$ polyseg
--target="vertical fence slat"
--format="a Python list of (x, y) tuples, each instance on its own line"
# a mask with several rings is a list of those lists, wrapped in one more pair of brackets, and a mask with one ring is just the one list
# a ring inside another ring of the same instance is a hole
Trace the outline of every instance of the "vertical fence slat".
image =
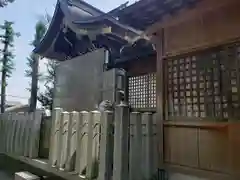
[(26, 149), (25, 145), (28, 140), (28, 136), (26, 131), (28, 124), (29, 120), (28, 122), (28, 114), (26, 111), (24, 114), (23, 124), (22, 135), (22, 156), (25, 156), (25, 149)]
[(95, 178), (98, 174), (97, 175), (98, 167), (98, 158), (100, 138), (99, 137), (99, 130), (100, 117), (101, 115), (99, 111), (92, 111), (90, 115), (90, 117), (88, 127), (88, 141), (87, 152), (88, 150), (87, 157), (87, 165), (86, 174), (86, 178), (91, 178), (89, 179)]
[(12, 139), (14, 131), (14, 122), (12, 112), (9, 120), (10, 122), (10, 126), (9, 130), (8, 134), (9, 132), (8, 137), (8, 153), (13, 153), (11, 152), (12, 150)]
[(24, 150), (24, 156), (27, 157), (29, 156), (30, 142), (30, 134), (32, 121), (34, 120), (33, 117), (34, 119), (33, 113), (27, 113), (26, 116), (26, 125), (24, 131), (25, 131), (25, 135)]
[(4, 140), (5, 140), (4, 147), (4, 152), (7, 153), (7, 142), (8, 128), (9, 124), (8, 123), (8, 117), (6, 113), (5, 115), (5, 120), (4, 118), (5, 123), (5, 127)]
[(31, 137), (30, 140), (30, 148), (29, 157), (32, 158), (36, 158), (38, 157), (39, 149), (40, 136), (40, 132), (42, 117), (43, 112), (40, 110), (38, 110), (34, 112), (34, 121), (33, 119), (32, 124), (30, 136)]
[(67, 160), (67, 152), (68, 148), (67, 144), (68, 139), (69, 117), (69, 113), (67, 112), (63, 112), (62, 114), (63, 124), (61, 130), (62, 128), (61, 134), (62, 138), (61, 136), (61, 143), (60, 154), (61, 152), (60, 160), (60, 164), (59, 168), (63, 170), (65, 167)]
[(129, 179), (133, 180), (137, 180), (141, 179), (142, 175), (141, 172), (143, 172), (139, 169), (141, 169), (142, 151), (142, 128), (141, 117), (141, 113), (137, 112), (134, 112), (130, 114), (130, 145), (129, 170)]
[(58, 146), (59, 142), (60, 130), (61, 119), (61, 115), (62, 109), (60, 108), (55, 108), (53, 112), (52, 123), (51, 135), (50, 146), (49, 159), (50, 165), (54, 167), (55, 166), (57, 165), (57, 161), (59, 148)]
[(23, 156), (24, 154), (24, 134), (25, 118), (25, 113), (21, 112), (23, 113), (20, 113), (18, 118), (20, 122), (19, 137), (19, 156)]
[(20, 135), (20, 129), (21, 129), (20, 125), (21, 127), (20, 123), (21, 123), (18, 117), (19, 117), (19, 113), (17, 113), (16, 116), (16, 126), (15, 135), (14, 142), (15, 140), (14, 147), (14, 153), (15, 155), (19, 155), (19, 151), (20, 137), (19, 139)]
[(7, 153), (7, 141), (8, 131), (9, 123), (8, 125), (9, 120), (8, 122), (8, 117), (6, 113), (5, 115), (5, 120), (4, 118), (5, 123), (5, 127), (4, 140), (5, 140), (4, 147), (4, 152)]
[(80, 175), (86, 174), (87, 158), (88, 148), (87, 150), (88, 140), (88, 125), (90, 116), (88, 112), (84, 111), (80, 112), (80, 113), (78, 129), (78, 136), (77, 134), (78, 140), (77, 152), (76, 165), (76, 170), (79, 174)]
[(143, 113), (142, 116), (142, 121), (143, 125), (145, 128), (145, 143), (146, 143), (144, 147), (145, 147), (144, 161), (144, 165), (142, 171), (143, 169), (144, 174), (144, 178), (147, 179), (151, 179), (153, 175), (153, 122), (152, 113)]
[(113, 155), (113, 113), (108, 111), (102, 113), (101, 120), (101, 133), (100, 150), (100, 154), (99, 173), (98, 180), (110, 180), (112, 175), (112, 171)]
[(157, 145), (158, 147), (157, 132), (157, 117), (155, 112), (153, 115), (153, 138), (152, 136), (153, 140), (153, 171), (154, 175), (158, 173), (158, 149)]
[(15, 154), (16, 151), (15, 150), (16, 148), (15, 147), (16, 143), (15, 145), (16, 138), (17, 124), (17, 114), (15, 113), (12, 114), (13, 126), (12, 130), (11, 143), (11, 153), (14, 154)]
[(115, 125), (114, 136), (114, 155), (113, 174), (113, 179), (116, 180), (128, 180), (128, 168), (129, 156), (127, 152), (128, 152), (128, 145), (129, 125), (129, 107), (123, 104), (121, 104), (115, 107), (115, 122), (114, 127)]
[[(0, 115), (0, 143), (3, 144), (3, 118), (1, 114)], [(0, 146), (0, 152), (4, 152), (3, 151), (2, 147), (4, 146)]]
[(80, 153), (81, 147), (81, 137), (82, 133), (83, 121), (82, 115), (83, 112), (79, 113), (78, 114), (78, 118), (76, 120), (76, 125), (77, 126), (72, 128), (74, 129), (76, 128), (76, 155), (74, 171), (77, 173), (79, 173), (80, 167), (81, 151)]
[(76, 157), (77, 141), (77, 132), (79, 117), (79, 113), (74, 111), (70, 113), (69, 126), (68, 146), (68, 154), (66, 166), (65, 170), (67, 171), (71, 171), (74, 170), (75, 166)]
[(6, 153), (9, 153), (10, 151), (10, 138), (11, 134), (12, 122), (12, 117), (11, 113), (8, 113), (7, 116), (7, 125), (6, 140)]
[(6, 139), (7, 127), (6, 114), (4, 114), (2, 115), (3, 121), (2, 125), (3, 133), (2, 135), (3, 137), (2, 149), (5, 154), (6, 150)]
[(62, 154), (61, 156), (62, 150), (62, 134), (64, 121), (64, 117), (63, 115), (65, 114), (61, 113), (59, 125), (58, 129), (59, 133), (57, 137), (57, 144), (56, 142), (57, 150), (57, 162), (56, 166), (59, 168), (61, 165), (61, 160)]

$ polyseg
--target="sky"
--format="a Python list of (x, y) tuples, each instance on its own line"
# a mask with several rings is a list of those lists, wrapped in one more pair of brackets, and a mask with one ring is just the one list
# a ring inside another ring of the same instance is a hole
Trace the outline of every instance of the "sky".
[[(31, 94), (25, 89), (30, 87), (30, 79), (25, 77), (24, 73), (27, 68), (26, 61), (27, 63), (27, 58), (30, 54), (33, 48), (30, 44), (34, 37), (35, 29), (35, 24), (41, 17), (47, 13), (51, 15), (53, 14), (57, 0), (15, 0), (15, 2), (3, 8), (0, 8), (0, 24), (3, 24), (4, 20), (12, 21), (15, 23), (13, 27), (15, 31), (20, 33), (22, 35), (15, 39), (14, 46), (15, 44), (14, 51), (15, 57), (14, 61), (15, 65), (15, 69), (11, 77), (8, 81), (7, 92), (7, 101), (16, 101), (20, 102), (24, 104), (28, 103), (28, 100)], [(118, 6), (126, 2), (128, 0), (85, 0), (90, 4), (106, 12), (113, 9)], [(46, 60), (40, 60), (40, 72), (46, 72)], [(40, 85), (40, 91), (43, 91), (43, 87), (44, 86)], [(134, 0), (130, 0), (130, 3), (134, 2)]]

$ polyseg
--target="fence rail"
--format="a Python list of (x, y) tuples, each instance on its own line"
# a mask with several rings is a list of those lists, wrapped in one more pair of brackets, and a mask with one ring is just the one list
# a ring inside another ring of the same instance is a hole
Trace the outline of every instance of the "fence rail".
[(16, 155), (20, 156), (24, 156), (32, 158), (37, 158), (38, 156), (39, 147), (40, 133), (40, 129), (42, 117), (42, 111), (37, 111), (33, 113), (7, 113), (1, 114), (0, 119), (0, 140), (1, 144), (0, 148), (0, 152)]

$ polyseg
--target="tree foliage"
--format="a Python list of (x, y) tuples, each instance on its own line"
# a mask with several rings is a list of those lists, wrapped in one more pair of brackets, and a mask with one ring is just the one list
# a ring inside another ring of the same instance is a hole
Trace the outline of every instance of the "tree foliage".
[[(44, 91), (39, 93), (38, 96), (38, 100), (45, 109), (52, 110), (53, 106), (54, 87), (55, 83), (56, 71), (57, 61), (53, 60), (48, 60), (47, 65), (46, 63), (47, 69), (47, 71), (45, 75), (40, 77), (45, 81), (44, 85), (45, 89)], [(45, 27), (48, 27), (52, 18), (49, 14), (46, 13), (41, 19), (42, 22), (45, 23)]]
[[(28, 58), (27, 56), (27, 63), (26, 63), (29, 68), (30, 69), (25, 70), (25, 76), (31, 78), (33, 75), (34, 62), (36, 58), (37, 58), (39, 57), (35, 54), (33, 53), (32, 52)], [(38, 73), (38, 78), (42, 77), (42, 74)]]
[[(36, 54), (32, 53), (31, 53), (29, 57), (27, 59), (27, 64), (28, 68), (25, 72), (25, 76), (31, 78), (31, 86), (30, 90), (31, 92), (30, 107), (30, 111), (34, 111), (36, 108), (37, 101), (38, 87), (38, 82), (40, 79), (42, 75), (39, 72), (39, 62), (40, 56)], [(40, 43), (46, 31), (47, 27), (46, 28), (46, 23), (41, 20), (39, 20), (36, 24), (35, 29), (35, 33), (33, 42), (31, 43), (34, 48), (36, 48)]]
[(9, 49), (14, 47), (14, 37), (17, 36), (17, 37), (21, 35), (19, 33), (15, 33), (12, 26), (14, 23), (9, 21), (5, 21), (3, 25), (0, 26), (0, 30), (1, 28), (4, 32), (4, 34), (2, 35), (0, 35), (1, 42), (4, 46), (3, 50), (1, 50), (2, 56), (1, 63), (6, 65), (2, 66), (1, 72), (5, 71), (6, 73), (6, 77), (10, 77), (14, 68), (14, 64), (13, 60), (15, 56), (14, 56), (12, 51), (13, 50)]
[(47, 72), (45, 76), (45, 91), (41, 93), (39, 93), (38, 98), (39, 101), (42, 105), (46, 109), (52, 110), (53, 106), (53, 101), (54, 89), (56, 73), (57, 62), (53, 60), (48, 60), (47, 67)]
[(4, 33), (0, 35), (0, 39), (2, 44), (4, 45), (3, 50), (1, 50), (2, 55), (2, 59), (1, 60), (2, 66), (1, 70), (2, 74), (1, 83), (2, 81), (1, 88), (1, 113), (3, 113), (5, 109), (5, 97), (7, 82), (7, 78), (11, 77), (12, 72), (14, 69), (14, 64), (13, 60), (14, 56), (12, 51), (10, 48), (14, 47), (14, 37), (17, 36), (17, 37), (21, 35), (20, 34), (15, 32), (12, 26), (14, 23), (9, 21), (5, 21), (3, 25), (0, 26), (0, 30), (1, 28), (4, 32)]
[(45, 33), (47, 29), (46, 23), (44, 21), (40, 20), (36, 23), (35, 30), (36, 32), (34, 36), (34, 39), (32, 43), (33, 46), (36, 47), (38, 46)]
[(4, 7), (5, 6), (9, 4), (7, 3), (11, 3), (15, 1), (13, 0), (0, 0), (0, 7)]

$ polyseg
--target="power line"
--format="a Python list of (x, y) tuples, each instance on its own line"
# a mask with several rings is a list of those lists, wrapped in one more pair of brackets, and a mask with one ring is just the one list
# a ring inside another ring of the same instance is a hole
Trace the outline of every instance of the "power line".
[[(23, 99), (29, 99), (29, 97), (24, 97), (15, 95), (11, 95), (7, 94), (9, 95), (4, 95), (8, 97), (13, 97)], [(0, 95), (1, 95), (1, 94), (0, 93)]]

